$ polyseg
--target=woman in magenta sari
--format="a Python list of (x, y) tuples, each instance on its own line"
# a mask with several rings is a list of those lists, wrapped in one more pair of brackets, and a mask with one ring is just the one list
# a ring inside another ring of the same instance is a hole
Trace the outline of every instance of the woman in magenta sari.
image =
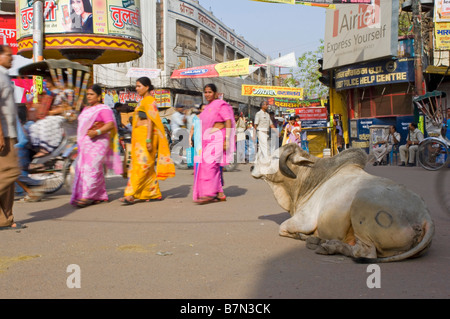
[(117, 129), (113, 113), (109, 106), (102, 104), (102, 88), (95, 84), (87, 90), (86, 96), (89, 105), (84, 108), (78, 118), (77, 140), (78, 148), (78, 154), (72, 191), (71, 204), (80, 207), (84, 207), (109, 200), (106, 191), (104, 172), (104, 166), (109, 169), (114, 169), (116, 174), (122, 174), (122, 164), (119, 153)]
[(199, 161), (198, 165), (195, 165), (194, 174), (193, 197), (193, 201), (199, 204), (204, 204), (212, 202), (225, 201), (226, 197), (223, 190), (223, 178), (222, 169), (234, 159), (234, 148), (235, 126), (234, 113), (231, 106), (224, 101), (217, 98), (217, 87), (213, 84), (207, 84), (204, 88), (204, 96), (208, 103), (200, 115), (202, 131), (202, 146), (201, 155), (194, 161)]

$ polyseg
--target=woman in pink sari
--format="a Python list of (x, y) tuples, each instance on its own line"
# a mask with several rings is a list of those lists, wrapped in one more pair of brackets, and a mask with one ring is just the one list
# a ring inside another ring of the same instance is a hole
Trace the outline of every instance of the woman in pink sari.
[(122, 174), (122, 164), (119, 153), (117, 129), (113, 113), (109, 106), (102, 104), (102, 91), (100, 86), (94, 85), (87, 90), (87, 100), (89, 105), (84, 108), (78, 118), (77, 140), (78, 148), (78, 155), (76, 164), (75, 175), (72, 192), (71, 204), (80, 207), (84, 207), (109, 200), (106, 191), (104, 172), (104, 166), (109, 169), (114, 169), (116, 174)]
[(231, 106), (223, 100), (217, 99), (217, 87), (213, 84), (207, 84), (204, 88), (204, 96), (208, 103), (200, 115), (202, 131), (202, 147), (201, 154), (193, 160), (199, 164), (195, 166), (194, 172), (193, 201), (199, 204), (204, 204), (212, 202), (225, 201), (226, 197), (223, 190), (223, 167), (229, 164), (234, 158), (234, 148), (235, 126), (234, 113)]

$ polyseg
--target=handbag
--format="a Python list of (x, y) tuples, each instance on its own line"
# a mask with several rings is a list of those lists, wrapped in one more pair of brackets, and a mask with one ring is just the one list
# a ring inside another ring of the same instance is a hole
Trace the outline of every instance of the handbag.
[(104, 126), (105, 123), (102, 121), (95, 121), (92, 126), (91, 126), (89, 130), (94, 130), (94, 131), (99, 129)]
[(187, 165), (189, 167), (193, 167), (194, 165), (194, 147), (190, 147), (186, 149), (186, 153)]

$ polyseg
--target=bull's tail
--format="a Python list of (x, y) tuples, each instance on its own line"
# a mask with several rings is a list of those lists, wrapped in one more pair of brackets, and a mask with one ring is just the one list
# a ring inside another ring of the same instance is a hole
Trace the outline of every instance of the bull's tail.
[(382, 263), (400, 261), (409, 258), (418, 256), (426, 250), (431, 244), (432, 240), (435, 230), (434, 224), (432, 220), (427, 220), (423, 227), (425, 234), (420, 242), (414, 247), (408, 251), (401, 254), (387, 257), (375, 258), (356, 257), (352, 259), (358, 263)]

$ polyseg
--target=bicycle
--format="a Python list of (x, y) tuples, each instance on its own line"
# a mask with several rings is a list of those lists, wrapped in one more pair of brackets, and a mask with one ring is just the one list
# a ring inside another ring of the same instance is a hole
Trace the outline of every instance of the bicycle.
[(426, 130), (429, 136), (419, 143), (418, 153), (418, 163), (425, 169), (433, 171), (438, 170), (450, 164), (449, 154), (450, 152), (450, 141), (445, 137), (447, 129), (449, 129), (445, 123), (446, 121), (446, 112), (447, 108), (446, 101), (446, 92), (434, 91), (421, 96), (415, 97), (413, 101), (419, 109), (425, 116), (425, 122)]
[(425, 169), (433, 171), (438, 170), (446, 166), (450, 165), (450, 143), (446, 139), (442, 139), (434, 137), (430, 137), (425, 139), (419, 144), (418, 155), (418, 160), (420, 165)]

